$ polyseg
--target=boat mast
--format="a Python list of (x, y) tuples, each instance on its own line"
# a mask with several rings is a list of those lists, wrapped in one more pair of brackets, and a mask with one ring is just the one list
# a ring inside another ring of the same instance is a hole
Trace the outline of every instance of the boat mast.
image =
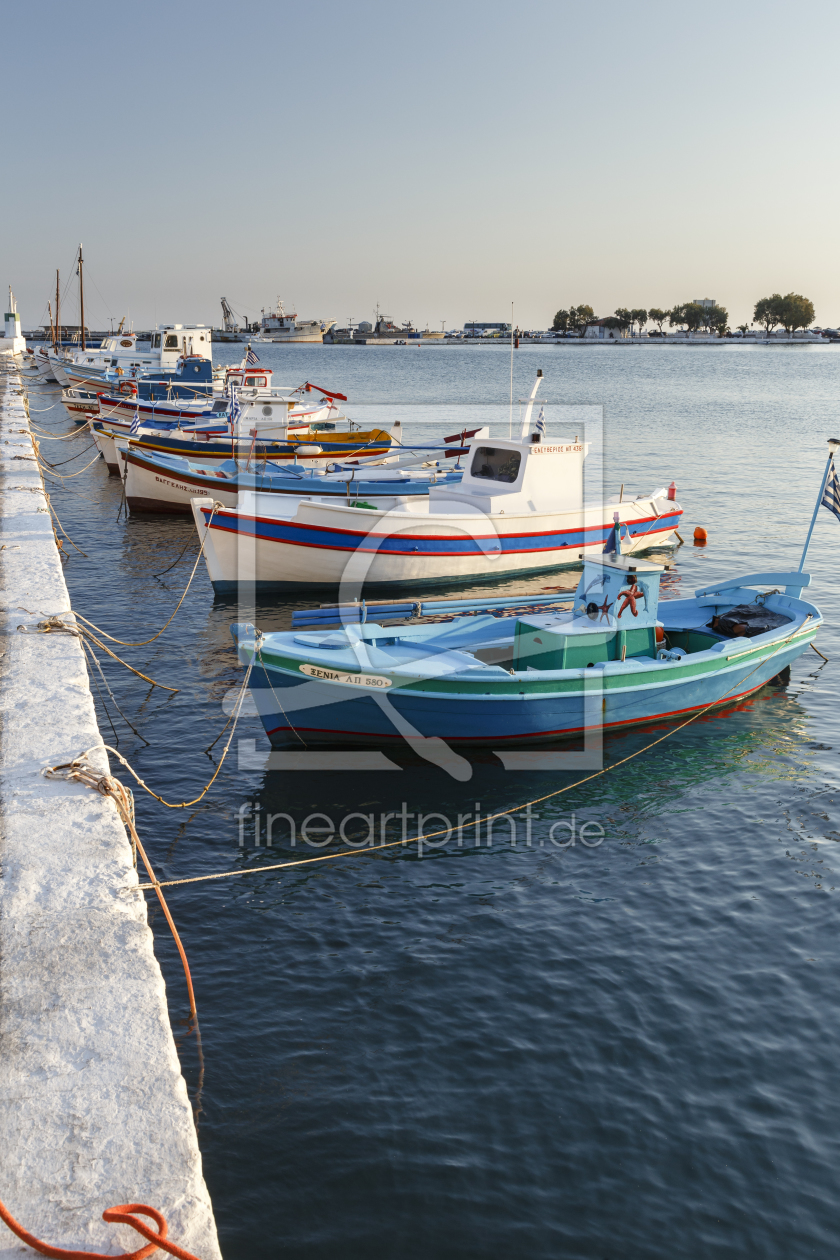
[(81, 348), (83, 352), (86, 349), (85, 332), (84, 299), (83, 292), (83, 264), (82, 245), (80, 242), (78, 261), (79, 289), (80, 309), (81, 331)]
[(55, 342), (55, 353), (59, 354), (60, 338), (60, 317), (59, 313), (60, 305), (59, 276), (59, 271), (57, 268), (56, 273), (56, 307), (55, 330), (56, 341)]
[(55, 337), (51, 306), (51, 302), (48, 301), (49, 326), (50, 328), (50, 339), (53, 345), (55, 345)]

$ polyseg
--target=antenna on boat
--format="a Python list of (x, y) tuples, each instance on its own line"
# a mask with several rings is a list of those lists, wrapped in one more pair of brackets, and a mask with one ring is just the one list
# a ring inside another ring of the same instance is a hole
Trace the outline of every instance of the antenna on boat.
[(85, 333), (84, 301), (83, 286), (83, 263), (82, 246), (81, 242), (79, 246), (78, 263), (79, 289), (80, 307), (81, 335), (81, 348), (84, 352), (86, 348)]
[(803, 573), (809, 545), (819, 509), (823, 503), (827, 482), (832, 470), (835, 451), (840, 449), (840, 439), (828, 439), (829, 453), (806, 539), (798, 572)]
[(514, 313), (514, 304), (512, 300), (511, 305), (511, 325), (510, 348), (510, 397), (509, 420), (509, 439), (512, 439), (512, 417), (513, 395), (513, 365), (514, 343), (513, 329), (514, 323), (513, 315)]
[(530, 431), (530, 422), (534, 404), (538, 390), (543, 381), (543, 374), (542, 369), (537, 369), (537, 377), (529, 398), (524, 418), (523, 419), (520, 432), (520, 440), (524, 440)]

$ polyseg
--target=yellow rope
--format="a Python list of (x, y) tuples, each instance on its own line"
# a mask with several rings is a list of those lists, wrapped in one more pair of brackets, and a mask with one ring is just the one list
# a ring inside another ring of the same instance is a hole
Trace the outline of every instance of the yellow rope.
[[(172, 809), (188, 808), (202, 800), (217, 778), (229, 750), (235, 731), (253, 664), (253, 659), (249, 666), (234, 708), (234, 719), (232, 728), (218, 765), (213, 775), (197, 797), (192, 800), (178, 803), (170, 803), (153, 791), (134, 770), (126, 759), (114, 747), (104, 744), (90, 749), (70, 763), (60, 766), (48, 768), (54, 771), (77, 767), (84, 763), (89, 753), (95, 751), (97, 747), (103, 747), (120, 761), (143, 789), (166, 807)], [(157, 883), (148, 887), (157, 887)]]
[[(76, 628), (64, 622), (61, 615), (52, 616), (39, 623), (37, 629), (37, 633), (63, 632), (79, 638), (87, 637), (98, 647), (127, 669), (152, 685), (176, 694), (179, 689), (162, 684), (142, 673), (117, 656), (112, 650), (85, 627)], [(17, 627), (20, 632), (29, 633), (26, 627), (21, 625)], [(69, 614), (78, 618), (78, 614), (73, 613), (71, 609)]]
[(210, 522), (217, 509), (224, 506), (217, 502), (214, 503), (195, 563), (186, 587), (173, 613), (161, 629), (153, 636), (147, 640), (136, 642), (123, 641), (109, 634), (78, 613), (74, 613), (78, 620), (83, 622), (111, 641), (124, 646), (143, 646), (153, 642), (160, 637), (172, 621), (183, 603), (188, 592), (201, 558), (206, 540)]
[(83, 468), (72, 474), (58, 474), (55, 470), (55, 466), (49, 464), (38, 459), (42, 472), (46, 473), (48, 468), (48, 475), (52, 475), (61, 480), (71, 479), (79, 475), (85, 471), (101, 458), (98, 451), (97, 455), (86, 465)]

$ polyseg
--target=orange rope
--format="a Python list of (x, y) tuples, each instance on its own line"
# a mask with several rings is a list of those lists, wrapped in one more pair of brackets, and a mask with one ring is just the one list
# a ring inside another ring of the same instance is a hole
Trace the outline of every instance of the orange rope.
[[(195, 1255), (167, 1240), (168, 1227), (164, 1216), (152, 1207), (142, 1204), (122, 1204), (105, 1210), (101, 1215), (107, 1223), (121, 1223), (129, 1225), (151, 1242), (134, 1252), (117, 1254), (112, 1260), (143, 1260), (159, 1248), (182, 1260), (199, 1260)], [(0, 1200), (0, 1217), (14, 1234), (40, 1254), (58, 1260), (102, 1260), (104, 1253), (65, 1249), (51, 1246), (38, 1239), (23, 1228)], [(140, 1213), (151, 1218), (158, 1225), (157, 1233), (137, 1218), (133, 1213)]]

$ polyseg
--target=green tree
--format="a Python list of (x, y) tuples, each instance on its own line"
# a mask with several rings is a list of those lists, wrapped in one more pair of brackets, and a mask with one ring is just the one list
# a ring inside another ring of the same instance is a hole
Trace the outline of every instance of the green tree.
[(742, 334), (746, 334), (749, 330), (749, 326), (745, 323), (737, 326), (737, 331), (741, 332)]
[(648, 320), (648, 313), (646, 309), (638, 308), (630, 311), (631, 318), (633, 323), (638, 325), (639, 333), (643, 331), (644, 327)]
[(779, 321), (789, 336), (798, 328), (806, 328), (815, 320), (815, 311), (813, 303), (808, 299), (802, 296), (791, 292), (783, 297), (779, 308)]
[(585, 327), (589, 323), (594, 321), (596, 317), (593, 308), (589, 305), (580, 305), (576, 307), (570, 307), (569, 312), (569, 328), (572, 330), (579, 330)]
[(619, 326), (623, 331), (629, 328), (632, 322), (632, 314), (630, 310), (626, 308), (617, 308), (614, 314), (619, 322)]
[(713, 305), (715, 306), (702, 308), (703, 313), (702, 320), (703, 325), (711, 332), (715, 332), (720, 337), (724, 336), (728, 326), (728, 313), (726, 309), (718, 305)]
[(561, 309), (555, 314), (552, 326), (552, 331), (560, 331), (564, 332), (568, 330), (569, 326), (569, 310)]
[(767, 336), (782, 320), (781, 316), (783, 300), (780, 294), (776, 293), (768, 297), (760, 299), (755, 305), (753, 317), (754, 321), (763, 325)]
[(657, 324), (660, 333), (663, 333), (663, 324), (669, 316), (669, 311), (658, 308), (651, 308), (648, 312), (649, 319)]
[(625, 327), (623, 320), (617, 315), (604, 318), (603, 323), (604, 327), (612, 331), (618, 330)]
[(668, 319), (671, 326), (685, 327), (690, 332), (696, 331), (704, 322), (704, 308), (697, 303), (689, 302), (674, 307), (668, 314)]

